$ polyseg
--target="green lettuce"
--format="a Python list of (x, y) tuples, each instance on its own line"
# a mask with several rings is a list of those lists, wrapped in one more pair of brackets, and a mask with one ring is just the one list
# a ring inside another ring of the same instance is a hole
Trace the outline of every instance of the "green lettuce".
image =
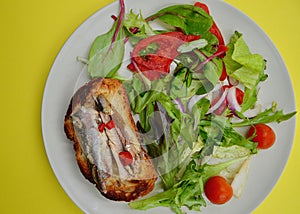
[(129, 38), (130, 41), (133, 46), (135, 45), (142, 39), (155, 34), (154, 30), (151, 27), (148, 22), (146, 22), (141, 13), (137, 14), (136, 14), (131, 10), (130, 9), (130, 13), (127, 14), (126, 18), (123, 22), (123, 25), (126, 33)]
[(241, 33), (235, 31), (230, 40), (230, 43), (227, 45), (229, 50), (224, 58), (224, 63), (225, 63), (228, 76), (232, 77), (236, 79), (245, 86), (245, 93), (244, 100), (242, 106), (242, 111), (245, 111), (253, 106), (257, 100), (257, 87), (260, 82), (265, 80), (268, 76), (264, 72), (266, 66), (266, 62), (262, 56), (258, 54), (254, 54), (250, 52), (249, 48), (245, 42)]
[(197, 164), (197, 161), (191, 161), (186, 168), (186, 170), (181, 180), (169, 189), (165, 191), (144, 199), (136, 201), (129, 203), (129, 206), (134, 209), (145, 210), (156, 207), (162, 206), (169, 207), (175, 212), (179, 214), (183, 213), (182, 208), (184, 206), (191, 210), (200, 211), (202, 206), (206, 206), (206, 202), (203, 196), (204, 186), (207, 180), (212, 176), (218, 175), (221, 171), (225, 169), (231, 165), (245, 159), (245, 157), (241, 157), (217, 164), (211, 165), (207, 164), (201, 165)]

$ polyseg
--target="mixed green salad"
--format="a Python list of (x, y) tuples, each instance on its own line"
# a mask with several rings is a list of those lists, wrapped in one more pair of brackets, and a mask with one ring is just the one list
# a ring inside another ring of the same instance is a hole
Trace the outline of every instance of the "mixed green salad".
[[(118, 16), (112, 16), (113, 26), (108, 32), (97, 37), (91, 47), (87, 61), (90, 78), (100, 77), (121, 79), (127, 91), (132, 111), (137, 119), (136, 123), (145, 146), (152, 159), (160, 178), (161, 191), (149, 197), (128, 203), (131, 208), (144, 210), (159, 206), (170, 207), (175, 213), (181, 213), (184, 206), (191, 210), (199, 210), (206, 205), (208, 200), (214, 204), (223, 204), (230, 200), (233, 195), (240, 197), (246, 181), (251, 157), (263, 149), (267, 149), (273, 145), (276, 139), (276, 134), (268, 123), (281, 122), (290, 119), (297, 112), (285, 113), (277, 108), (276, 102), (266, 108), (257, 102), (259, 89), (268, 76), (266, 69), (267, 60), (259, 54), (252, 53), (245, 41), (241, 32), (234, 31), (228, 44), (225, 44), (224, 39), (220, 30), (209, 12), (209, 8), (203, 3), (197, 2), (193, 5), (188, 4), (174, 5), (164, 8), (145, 18), (141, 12), (136, 13), (132, 10), (125, 15), (125, 0), (120, 0), (120, 12)], [(125, 45), (130, 43), (132, 48), (130, 52), (130, 61), (126, 67), (133, 73), (130, 77), (122, 76), (120, 68), (124, 61)], [(155, 29), (151, 25), (155, 23), (160, 23), (165, 28)]]

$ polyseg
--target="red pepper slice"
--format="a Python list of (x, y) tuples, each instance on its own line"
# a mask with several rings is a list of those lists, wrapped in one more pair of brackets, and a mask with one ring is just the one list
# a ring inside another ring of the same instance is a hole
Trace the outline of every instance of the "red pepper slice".
[(207, 5), (203, 3), (199, 2), (197, 2), (193, 5), (202, 9), (207, 13), (209, 14), (209, 10)]
[(221, 75), (219, 79), (220, 81), (224, 81), (227, 77), (226, 68), (224, 62), (222, 62), (222, 71)]
[[(218, 51), (217, 49), (216, 53), (224, 52), (224, 54), (221, 54), (220, 56), (222, 59), (225, 55), (225, 52), (229, 49), (225, 46), (225, 44), (224, 39), (220, 30), (214, 21), (213, 24), (210, 30), (210, 32), (216, 36), (219, 42)], [(199, 2), (197, 2), (193, 5), (195, 6), (203, 9), (206, 13), (210, 14), (208, 7), (206, 4)], [(223, 66), (222, 73), (219, 79), (220, 81), (224, 81), (225, 80), (227, 76), (225, 64), (223, 62)]]
[(115, 127), (115, 125), (113, 121), (114, 120), (111, 120), (105, 124), (106, 128), (110, 130), (111, 129)]
[(98, 126), (98, 130), (102, 133), (104, 131), (105, 125), (106, 124), (102, 123)]
[[(210, 30), (210, 32), (216, 36), (219, 42), (219, 45), (225, 45), (223, 37), (221, 32), (215, 22), (213, 22), (213, 24)], [(206, 4), (199, 2), (197, 2), (193, 5), (202, 9), (207, 13), (210, 14), (208, 7)], [(219, 51), (218, 49), (217, 53)]]
[[(179, 55), (177, 48), (185, 42), (189, 42), (200, 38), (200, 36), (189, 35), (185, 35), (184, 33), (176, 31), (177, 32), (172, 32), (164, 33), (157, 35), (151, 36), (140, 41), (134, 48), (132, 54), (132, 63), (128, 65), (128, 69), (132, 71), (137, 71), (138, 68), (150, 81), (160, 78), (163, 75), (169, 73), (170, 69), (170, 65), (175, 58)], [(151, 46), (157, 47), (153, 52), (147, 53), (147, 48)], [(145, 52), (145, 54), (141, 53)]]
[(119, 158), (123, 166), (125, 166), (129, 165), (133, 162), (133, 158), (130, 152), (126, 151), (123, 151), (119, 153)]

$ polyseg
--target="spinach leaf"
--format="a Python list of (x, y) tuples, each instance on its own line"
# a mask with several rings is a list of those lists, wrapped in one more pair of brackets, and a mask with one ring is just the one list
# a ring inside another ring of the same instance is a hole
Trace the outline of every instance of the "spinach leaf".
[(179, 28), (186, 34), (201, 35), (207, 32), (211, 27), (213, 23), (212, 17), (205, 12), (205, 11), (200, 8), (196, 7), (192, 5), (173, 5), (175, 6), (170, 6), (162, 9), (156, 13), (147, 18), (146, 21), (150, 21), (158, 19), (167, 24), (173, 27)]
[(88, 60), (89, 60), (88, 65), (88, 72), (91, 78), (100, 77), (117, 77), (117, 72), (120, 67), (123, 60), (124, 54), (125, 49), (124, 42), (125, 35), (123, 30), (119, 30), (116, 37), (116, 41), (113, 41), (114, 36), (117, 29), (117, 23), (116, 21), (110, 31), (105, 34), (98, 36), (94, 41), (90, 50)]
[[(214, 57), (214, 55), (210, 55), (210, 53), (204, 50), (195, 50), (194, 52), (196, 53), (199, 58), (200, 62), (197, 69), (195, 70), (200, 69), (200, 72), (203, 72), (204, 76), (214, 87), (218, 82), (222, 72), (222, 59), (218, 58), (219, 57)], [(209, 90), (211, 87), (208, 87)], [(205, 91), (207, 92), (210, 90)]]
[(120, 11), (118, 19), (115, 22), (110, 30), (106, 33), (97, 37), (94, 41), (91, 47), (88, 58), (88, 72), (91, 78), (100, 77), (106, 77), (122, 79), (117, 72), (120, 67), (123, 60), (125, 48), (124, 41), (125, 36), (122, 25), (123, 20), (125, 12), (125, 5), (124, 0), (120, 0)]

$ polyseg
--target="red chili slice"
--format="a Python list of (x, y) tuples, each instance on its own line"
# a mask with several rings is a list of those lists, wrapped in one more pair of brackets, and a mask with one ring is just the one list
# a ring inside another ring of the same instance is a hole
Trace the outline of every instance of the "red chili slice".
[(123, 166), (125, 166), (129, 165), (133, 162), (133, 158), (130, 152), (126, 151), (123, 151), (119, 153), (119, 158)]
[[(163, 75), (169, 73), (170, 69), (170, 65), (175, 58), (179, 55), (177, 48), (185, 42), (189, 42), (200, 38), (200, 36), (189, 35), (185, 35), (184, 33), (175, 31), (177, 32), (170, 32), (152, 36), (144, 39), (139, 42), (134, 48), (132, 54), (132, 63), (128, 65), (128, 69), (132, 71), (137, 71), (138, 68), (150, 81), (160, 78)], [(156, 48), (151, 48), (152, 45)], [(151, 49), (150, 51), (147, 50)]]

